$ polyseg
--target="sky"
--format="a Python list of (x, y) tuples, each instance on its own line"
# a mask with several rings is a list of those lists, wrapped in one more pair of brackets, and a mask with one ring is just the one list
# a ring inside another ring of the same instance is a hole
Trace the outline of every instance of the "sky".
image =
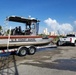
[[(49, 32), (55, 31), (56, 32), (63, 34), (63, 33), (76, 32), (76, 0), (0, 0), (0, 26), (1, 24), (4, 28), (5, 24), (5, 21), (6, 17), (13, 15), (25, 17), (28, 17), (30, 15), (32, 17), (36, 18), (40, 20), (39, 33), (43, 33), (43, 31), (46, 27), (47, 28)], [(12, 27), (17, 25), (14, 24), (10, 24), (12, 25)]]

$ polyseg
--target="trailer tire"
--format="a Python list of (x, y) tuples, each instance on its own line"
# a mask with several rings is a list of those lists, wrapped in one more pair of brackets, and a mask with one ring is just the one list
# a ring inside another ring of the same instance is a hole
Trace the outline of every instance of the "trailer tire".
[(35, 54), (36, 50), (37, 49), (33, 46), (31, 46), (30, 48), (29, 46), (28, 53), (30, 55), (31, 55)]
[(19, 50), (18, 55), (21, 56), (26, 56), (27, 52), (27, 48), (25, 47), (21, 47)]

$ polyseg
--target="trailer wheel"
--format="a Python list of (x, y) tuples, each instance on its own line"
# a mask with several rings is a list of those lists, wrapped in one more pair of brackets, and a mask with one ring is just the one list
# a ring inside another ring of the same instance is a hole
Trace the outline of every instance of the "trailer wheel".
[(37, 49), (33, 46), (31, 46), (30, 48), (29, 46), (28, 53), (30, 55), (31, 55), (35, 54), (36, 50)]
[(21, 56), (26, 56), (27, 52), (27, 48), (25, 47), (23, 47), (19, 49), (18, 55)]

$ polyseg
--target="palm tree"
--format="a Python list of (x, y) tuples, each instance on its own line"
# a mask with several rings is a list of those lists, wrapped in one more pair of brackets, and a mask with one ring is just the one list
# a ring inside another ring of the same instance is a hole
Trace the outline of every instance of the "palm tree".
[(2, 30), (2, 26), (0, 24), (0, 32)]
[(0, 24), (0, 36), (2, 32), (2, 26)]
[(11, 32), (9, 28), (6, 33), (6, 35), (11, 34), (9, 33)]

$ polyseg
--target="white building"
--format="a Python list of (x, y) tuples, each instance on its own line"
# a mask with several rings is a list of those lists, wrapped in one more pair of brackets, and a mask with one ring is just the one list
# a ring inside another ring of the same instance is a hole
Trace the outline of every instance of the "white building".
[(47, 35), (49, 35), (48, 29), (46, 27), (44, 30), (44, 34)]
[(50, 35), (54, 35), (52, 36), (57, 35), (58, 35), (55, 31), (51, 31), (50, 34)]

